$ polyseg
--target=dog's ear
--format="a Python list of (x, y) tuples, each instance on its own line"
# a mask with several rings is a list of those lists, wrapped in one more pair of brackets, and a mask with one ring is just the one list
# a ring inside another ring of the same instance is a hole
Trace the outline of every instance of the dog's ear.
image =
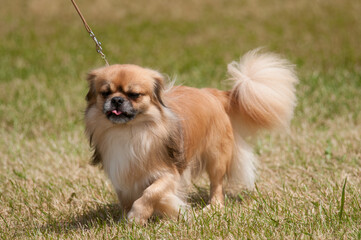
[(90, 106), (91, 105), (96, 102), (96, 92), (95, 83), (96, 73), (93, 71), (89, 73), (88, 72), (87, 79), (89, 86), (89, 90), (86, 96), (86, 100)]
[(163, 75), (157, 72), (156, 73), (153, 77), (155, 79), (154, 88), (154, 92), (153, 90), (154, 96), (154, 97), (156, 100), (158, 102), (163, 106), (165, 107), (165, 105), (162, 98), (163, 93), (164, 89), (164, 79)]

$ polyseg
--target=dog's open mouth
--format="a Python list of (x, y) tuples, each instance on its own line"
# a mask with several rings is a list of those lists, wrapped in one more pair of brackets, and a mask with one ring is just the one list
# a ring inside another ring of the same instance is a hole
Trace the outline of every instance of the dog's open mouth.
[(108, 114), (114, 114), (118, 116), (121, 114), (122, 114), (122, 112), (117, 110), (111, 110), (113, 111), (109, 111)]
[(124, 112), (123, 112), (119, 110), (115, 109), (106, 112), (106, 115), (108, 119), (115, 123), (124, 123), (134, 118), (135, 116), (135, 114)]
[(133, 115), (134, 114), (129, 114), (125, 112), (123, 112), (119, 110), (112, 110), (110, 111), (109, 111), (105, 114), (109, 117), (132, 117)]

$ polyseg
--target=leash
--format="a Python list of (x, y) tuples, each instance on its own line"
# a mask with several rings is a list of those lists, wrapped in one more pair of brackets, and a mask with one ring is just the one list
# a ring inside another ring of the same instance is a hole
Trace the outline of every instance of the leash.
[(87, 23), (85, 19), (79, 9), (74, 0), (71, 0), (71, 1), (75, 8), (83, 23), (86, 30), (89, 34), (91, 38), (92, 38), (96, 45), (96, 51), (100, 54), (102, 58), (105, 62), (108, 67), (109, 65), (109, 64), (104, 53), (101, 51), (103, 50), (101, 46), (101, 42), (98, 41), (95, 35)]

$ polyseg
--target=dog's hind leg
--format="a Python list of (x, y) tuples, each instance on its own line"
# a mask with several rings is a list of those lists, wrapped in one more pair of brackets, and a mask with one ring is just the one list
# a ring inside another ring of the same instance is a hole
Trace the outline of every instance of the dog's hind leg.
[(232, 142), (233, 142), (231, 138), (223, 137), (220, 143), (216, 144), (216, 146), (213, 145), (211, 149), (204, 154), (205, 161), (206, 165), (206, 171), (209, 177), (210, 181), (210, 199), (209, 203), (213, 205), (216, 204), (220, 205), (224, 205), (223, 181), (226, 175), (227, 170), (232, 158)]

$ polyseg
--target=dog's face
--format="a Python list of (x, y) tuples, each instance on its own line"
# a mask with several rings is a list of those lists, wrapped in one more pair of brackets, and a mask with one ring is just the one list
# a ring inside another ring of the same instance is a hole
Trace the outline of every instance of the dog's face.
[(114, 65), (94, 70), (88, 75), (89, 87), (89, 91), (86, 97), (88, 104), (88, 108), (95, 107), (99, 109), (105, 116), (108, 120), (115, 124), (124, 124), (138, 117), (156, 109), (160, 110), (163, 103), (161, 97), (163, 86), (163, 79), (162, 75), (155, 71), (134, 65)]

